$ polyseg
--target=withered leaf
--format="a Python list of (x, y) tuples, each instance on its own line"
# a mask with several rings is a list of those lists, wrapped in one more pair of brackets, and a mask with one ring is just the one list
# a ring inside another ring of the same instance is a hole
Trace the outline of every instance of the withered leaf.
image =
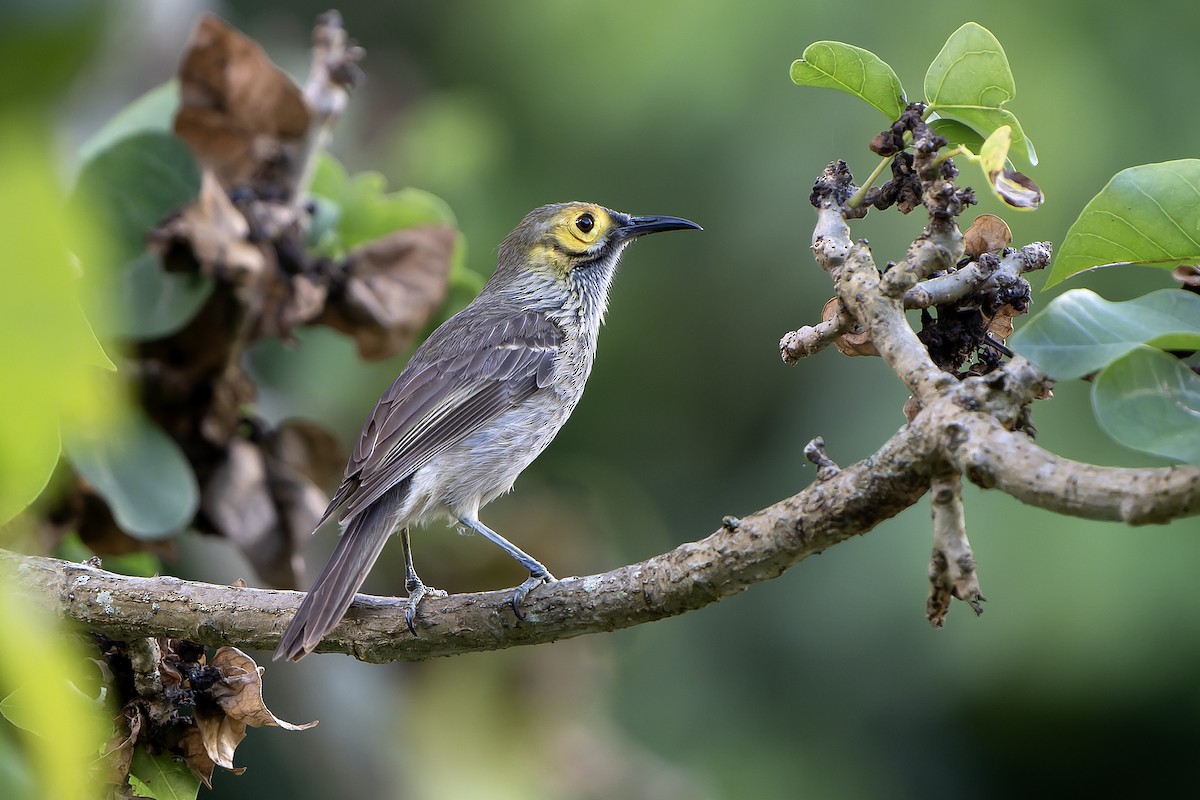
[(228, 717), (251, 727), (273, 726), (293, 731), (305, 730), (315, 726), (317, 721), (296, 725), (279, 719), (266, 707), (262, 695), (262, 674), (264, 670), (253, 659), (237, 648), (224, 646), (216, 651), (210, 664), (222, 672), (222, 682), (213, 688), (213, 695), (218, 704)]
[[(236, 283), (245, 283), (262, 273), (266, 263), (263, 251), (256, 245), (248, 241), (249, 226), (241, 211), (233, 205), (212, 170), (206, 169), (202, 174), (201, 190), (197, 199), (167, 220), (149, 235), (150, 246), (162, 255), (170, 254), (174, 257), (166, 261), (165, 266), (176, 269), (188, 269), (194, 264), (199, 274)], [(178, 258), (182, 254), (190, 254), (190, 258)]]
[(964, 252), (973, 259), (977, 259), (985, 253), (999, 253), (1012, 243), (1012, 233), (1006, 222), (1000, 217), (990, 214), (982, 214), (977, 216), (971, 225), (963, 234)]
[(126, 707), (123, 717), (124, 722), (105, 746), (103, 753), (91, 766), (92, 773), (99, 776), (104, 783), (122, 786), (127, 782), (135, 747), (143, 725), (143, 713), (137, 705), (132, 704)]
[(314, 529), (328, 502), (328, 497), (309, 476), (317, 476), (323, 485), (331, 485), (337, 481), (344, 458), (341, 448), (332, 435), (313, 423), (290, 419), (256, 441), (235, 438), (229, 444), (225, 460), (216, 467), (203, 491), (202, 508), (214, 528), (241, 549), (261, 577), (272, 585), (292, 589), (304, 581), (304, 563), (299, 551), (299, 542)]
[(311, 122), (311, 113), (299, 87), (273, 63), (258, 44), (213, 15), (202, 17), (191, 35), (179, 69), (181, 105), (174, 124), (175, 132), (189, 144), (201, 164), (212, 169), (225, 189), (240, 185), (271, 183), (277, 190), (276, 196), (290, 197), (295, 188), (295, 162)]
[(1007, 304), (999, 308), (988, 324), (988, 333), (1002, 344), (1013, 333), (1013, 319), (1017, 316), (1025, 315), (1026, 311), (1017, 309), (1012, 304)]
[(279, 519), (267, 485), (266, 468), (263, 456), (257, 444), (235, 437), (229, 444), (225, 460), (213, 472), (202, 493), (201, 507), (217, 531), (234, 543), (248, 558), (260, 575), (273, 583), (287, 575), (279, 574), (290, 571), (290, 549), (279, 528)]
[(344, 262), (345, 282), (332, 292), (325, 309), (313, 322), (327, 325), (354, 337), (361, 357), (365, 359), (382, 359), (398, 353), (406, 347), (428, 322), (433, 312), (445, 299), (453, 251), (457, 235), (452, 227), (438, 225), (403, 229), (353, 249)]
[(295, 731), (307, 729), (317, 725), (316, 721), (302, 725), (295, 725), (276, 718), (266, 707), (262, 697), (262, 668), (244, 653), (234, 647), (220, 647), (209, 664), (221, 672), (221, 680), (213, 684), (210, 694), (216, 705), (198, 702), (195, 707), (195, 725), (184, 734), (179, 745), (186, 763), (196, 776), (209, 787), (215, 766), (219, 766), (241, 775), (246, 769), (233, 766), (233, 758), (237, 747), (245, 737), (247, 727), (273, 726)]
[(1184, 288), (1192, 291), (1196, 291), (1200, 290), (1200, 266), (1192, 265), (1179, 265), (1172, 269), (1172, 277), (1181, 284)]
[(318, 487), (336, 485), (340, 480), (347, 455), (344, 448), (335, 436), (316, 423), (302, 419), (288, 419), (279, 423), (267, 436), (267, 448), (271, 454), (307, 478)]
[[(184, 762), (196, 777), (208, 788), (212, 789), (212, 776), (215, 770), (216, 763), (209, 754), (205, 745), (204, 736), (198, 724), (188, 729), (181, 738), (178, 746), (183, 758)], [(236, 774), (243, 774), (244, 768), (230, 768)]]
[(1024, 209), (1037, 209), (1044, 201), (1044, 195), (1042, 191), (1034, 181), (1019, 171), (1006, 168), (988, 173), (994, 192), (1005, 202), (1013, 208)]

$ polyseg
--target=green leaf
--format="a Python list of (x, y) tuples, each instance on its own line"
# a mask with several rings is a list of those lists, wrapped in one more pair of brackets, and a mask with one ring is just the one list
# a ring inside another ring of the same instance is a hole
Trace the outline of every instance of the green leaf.
[(1092, 399), (1094, 412), (1099, 423), (1114, 440), (1129, 448), (1200, 465), (1200, 377), (1179, 359), (1160, 350), (1143, 346), (1135, 349), (1112, 363), (1099, 374), (1093, 386)]
[(1200, 349), (1200, 295), (1176, 289), (1164, 289), (1125, 302), (1110, 302), (1089, 290), (1080, 289), (1067, 292), (1056, 298), (1009, 339), (1009, 346), (1054, 378), (1059, 380), (1079, 377), (1096, 371), (1145, 344), (1167, 349)]
[(1015, 97), (1015, 83), (1006, 54), (999, 42), (991, 32), (973, 21), (965, 24), (952, 34), (930, 66), (924, 80), (924, 91), (931, 110), (941, 117), (955, 120), (973, 129), (985, 140), (995, 129), (1007, 124), (1013, 129), (1013, 147), (1023, 147), (1031, 164), (1037, 164), (1036, 152), (1016, 117), (1001, 106)]
[(5, 268), (0, 269), (0, 524), (14, 517), (44, 489), (60, 453), (58, 426), (63, 414), (99, 426), (103, 423), (109, 397), (98, 390), (106, 369), (112, 367), (83, 313), (88, 285), (78, 277), (78, 267), (69, 256), (68, 243), (98, 254), (105, 251), (103, 229), (87, 205), (64, 206), (48, 149), (51, 137), (40, 132), (36, 122), (18, 117), (0, 121), (0, 219), (16, 221), (5, 232)]
[(148, 91), (127, 105), (84, 142), (79, 148), (78, 155), (80, 162), (85, 164), (93, 160), (98, 154), (133, 134), (152, 131), (166, 133), (172, 130), (174, 116), (179, 106), (180, 99), (178, 80), (172, 79)]
[(929, 126), (937, 133), (947, 139), (948, 143), (952, 147), (960, 145), (973, 153), (979, 153), (984, 141), (984, 137), (972, 127), (956, 120), (944, 118), (930, 120)]
[(201, 783), (185, 764), (167, 754), (151, 755), (140, 747), (135, 749), (130, 768), (130, 782), (138, 797), (145, 797), (151, 800), (196, 800)]
[[(0, 701), (0, 715), (17, 727), (51, 740), (60, 730), (62, 721), (48, 718), (44, 695), (41, 687), (20, 686)], [(59, 711), (72, 717), (83, 716), (94, 713), (98, 704), (95, 699), (87, 696), (72, 682), (64, 678), (54, 687), (59, 696)]]
[(323, 199), (333, 207), (324, 209), (318, 201), (319, 222), (328, 229), (317, 246), (330, 255), (341, 256), (357, 245), (380, 238), (400, 229), (426, 225), (456, 225), (454, 214), (445, 202), (431, 193), (416, 188), (409, 188), (387, 193), (385, 176), (376, 172), (366, 172), (348, 176), (342, 165), (328, 153), (322, 153), (318, 158), (309, 190), (318, 200)]
[(212, 280), (201, 276), (168, 274), (161, 268), (158, 258), (145, 250), (145, 237), (169, 212), (195, 199), (199, 191), (199, 173), (190, 151), (169, 132), (144, 132), (122, 139), (99, 153), (85, 165), (78, 180), (73, 200), (76, 204), (86, 201), (107, 212), (109, 227), (117, 243), (116, 266), (101, 278), (91, 266), (96, 257), (83, 252), (86, 278), (95, 284), (94, 291), (109, 296), (120, 311), (99, 322), (105, 335), (138, 339), (158, 338), (179, 329), (195, 314), (212, 292)]
[(28, 398), (19, 396), (19, 384), (11, 392), (0, 389), (0, 526), (11, 520), (38, 497), (48, 484), (58, 461), (61, 448), (57, 415), (39, 407)]
[(130, 260), (144, 251), (145, 236), (173, 209), (194, 199), (199, 193), (200, 175), (193, 156), (185, 144), (169, 133), (148, 131), (125, 138), (99, 153), (83, 166), (75, 190), (76, 195), (83, 195), (98, 208), (106, 212), (110, 229), (120, 249), (117, 256), (120, 261)]
[(90, 482), (108, 504), (121, 528), (132, 536), (146, 540), (162, 538), (180, 530), (192, 519), (198, 506), (199, 492), (195, 476), (188, 461), (174, 440), (137, 411), (130, 411), (119, 425), (100, 437), (85, 430), (64, 431), (64, 448), (69, 459), (81, 476)]
[(862, 48), (836, 41), (818, 41), (806, 47), (801, 57), (791, 64), (790, 77), (796, 85), (835, 89), (854, 95), (878, 109), (890, 120), (896, 120), (906, 107), (907, 101), (901, 83), (892, 68), (875, 54)]
[(1184, 159), (1129, 168), (1118, 173), (1086, 206), (1068, 231), (1045, 283), (1049, 287), (1079, 272), (1094, 268), (1123, 264), (1139, 264), (1170, 268), (1178, 264), (1200, 262), (1200, 159)]
[(127, 263), (111, 277), (117, 283), (112, 289), (117, 300), (126, 311), (110, 320), (108, 335), (116, 337), (125, 337), (143, 340), (158, 338), (174, 332), (185, 325), (203, 305), (213, 291), (214, 283), (211, 278), (199, 275), (169, 273), (164, 270), (157, 255), (147, 252)]

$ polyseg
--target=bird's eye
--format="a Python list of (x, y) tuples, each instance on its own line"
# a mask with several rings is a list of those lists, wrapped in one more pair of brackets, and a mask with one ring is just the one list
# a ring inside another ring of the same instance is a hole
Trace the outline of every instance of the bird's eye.
[(583, 213), (578, 216), (575, 221), (575, 225), (581, 232), (586, 234), (591, 232), (595, 223), (594, 217), (589, 213)]

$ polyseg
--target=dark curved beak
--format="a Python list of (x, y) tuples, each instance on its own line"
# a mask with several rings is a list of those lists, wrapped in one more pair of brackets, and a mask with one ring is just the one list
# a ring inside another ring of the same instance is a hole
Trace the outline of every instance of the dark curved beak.
[(665, 231), (687, 229), (703, 230), (700, 225), (688, 220), (671, 216), (630, 216), (621, 222), (618, 232), (622, 239), (630, 239), (647, 234)]

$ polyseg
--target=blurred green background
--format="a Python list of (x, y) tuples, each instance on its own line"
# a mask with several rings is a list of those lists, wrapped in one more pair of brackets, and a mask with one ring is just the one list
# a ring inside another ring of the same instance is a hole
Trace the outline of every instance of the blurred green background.
[[(497, 242), (532, 206), (581, 198), (631, 212), (682, 215), (705, 225), (704, 234), (653, 237), (626, 254), (587, 394), (556, 443), (483, 518), (562, 575), (604, 571), (711, 533), (725, 514), (743, 515), (802, 489), (816, 474), (800, 450), (817, 433), (842, 465), (867, 456), (902, 424), (903, 388), (878, 359), (847, 359), (830, 350), (789, 369), (777, 358), (783, 332), (815, 321), (832, 290), (811, 259), (809, 187), (826, 162), (844, 157), (861, 178), (876, 164), (865, 145), (886, 121), (850, 96), (792, 86), (787, 68), (811, 40), (837, 39), (871, 49), (895, 67), (912, 100), (920, 97), (923, 71), (951, 32), (968, 19), (986, 25), (1005, 45), (1018, 85), (1012, 108), (1039, 149), (1040, 166), (1017, 165), (1043, 187), (1048, 202), (1037, 214), (1008, 213), (982, 192), (979, 210), (1005, 215), (1018, 242), (1061, 239), (1080, 207), (1122, 167), (1198, 155), (1196, 3), (971, 2), (908, 8), (885, 2), (466, 2), (425, 2), (339, 4), (349, 31), (367, 49), (366, 78), (331, 148), (353, 170), (372, 169), (443, 196), (457, 212), (476, 272), (490, 273)], [(236, 754), (245, 776), (217, 775), (215, 796), (235, 798), (903, 798), (962, 792), (976, 796), (1150, 794), (1195, 790), (1191, 756), (1200, 741), (1199, 523), (1138, 530), (1055, 517), (995, 493), (968, 490), (967, 519), (989, 605), (980, 620), (958, 605), (941, 631), (923, 620), (930, 538), (927, 503), (736, 598), (680, 619), (551, 646), (411, 665), (371, 666), (333, 655), (267, 668), (267, 702), (284, 719), (322, 722), (306, 734), (254, 730)], [(171, 76), (194, 19), (212, 9), (262, 43), (278, 63), (303, 78), (312, 19), (328, 5), (310, 2), (28, 2), (4, 32), (5, 104), (37, 105), (48, 115), (65, 165), (78, 143), (130, 100)], [(348, 438), (403, 362), (364, 366), (341, 336), (324, 330), (303, 334), (297, 347), (265, 346), (251, 354), (267, 417), (314, 416)], [(516, 584), (522, 575), (495, 547), (436, 528), (416, 533), (414, 549), (423, 578), (452, 592)], [(1073, 458), (1126, 466), (1156, 463), (1110, 443), (1092, 422), (1086, 384), (1064, 384), (1034, 411), (1042, 445)], [(222, 582), (252, 575), (222, 542), (186, 537), (175, 574)], [(900, 258), (924, 220), (877, 213), (853, 226), (883, 261)], [(1134, 268), (1079, 276), (1054, 292), (1085, 284), (1116, 300), (1170, 284), (1164, 271)], [(377, 566), (368, 589), (402, 594), (398, 547)], [(314, 567), (332, 545), (326, 530), (313, 539)]]

